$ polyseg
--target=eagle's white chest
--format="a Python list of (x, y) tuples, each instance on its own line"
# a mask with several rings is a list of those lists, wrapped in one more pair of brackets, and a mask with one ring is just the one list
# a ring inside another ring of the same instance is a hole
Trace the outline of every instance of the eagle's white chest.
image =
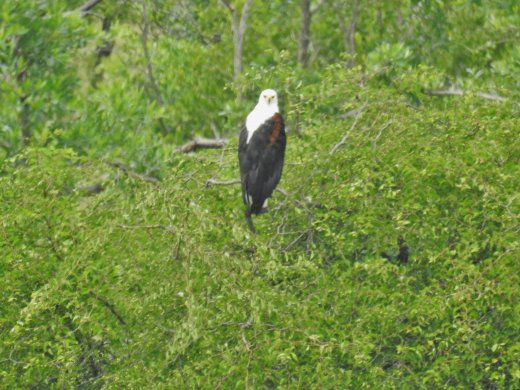
[(278, 105), (276, 104), (267, 105), (258, 103), (253, 110), (248, 114), (246, 121), (246, 128), (248, 133), (246, 141), (247, 145), (248, 144), (254, 133), (264, 122), (272, 117), (275, 113), (279, 112)]

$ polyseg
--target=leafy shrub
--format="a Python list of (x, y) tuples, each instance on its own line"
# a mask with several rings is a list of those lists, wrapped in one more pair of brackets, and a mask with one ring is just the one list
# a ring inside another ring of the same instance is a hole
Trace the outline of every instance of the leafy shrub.
[[(421, 95), (421, 106), (411, 105), (403, 91), (360, 86), (358, 71), (330, 69), (320, 84), (308, 84), (297, 91), (304, 99), (301, 136), (290, 134), (286, 167), (281, 185), (287, 194), (276, 192), (269, 213), (255, 219), (261, 234), (252, 237), (244, 223), (238, 186), (205, 186), (207, 178), (228, 179), (237, 177), (235, 140), (224, 150), (172, 156), (162, 182), (152, 184), (130, 170), (122, 171), (105, 160), (89, 161), (47, 140), (47, 147), (28, 149), (23, 155), (4, 164), (1, 185), (2, 278), (6, 287), (2, 294), (1, 379), (6, 386), (117, 388), (149, 385), (184, 387), (401, 387), (446, 387), (515, 388), (519, 383), (518, 275), (515, 271), (518, 254), (518, 142), (511, 142), (513, 129), (519, 127), (514, 104), (488, 101), (473, 96), (439, 99)], [(347, 141), (331, 155), (330, 151), (348, 131)], [(91, 189), (98, 183), (103, 191)]]

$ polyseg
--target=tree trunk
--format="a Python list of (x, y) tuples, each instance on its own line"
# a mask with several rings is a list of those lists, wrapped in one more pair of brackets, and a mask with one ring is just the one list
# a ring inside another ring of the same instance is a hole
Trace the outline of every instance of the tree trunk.
[(301, 8), (301, 22), (299, 44), (298, 58), (298, 62), (302, 67), (306, 67), (308, 63), (308, 51), (310, 40), (310, 28), (312, 15), (310, 7), (311, 0), (301, 0), (300, 4)]
[(234, 46), (234, 56), (233, 60), (234, 68), (234, 73), (233, 80), (237, 81), (243, 69), (242, 62), (242, 57), (244, 37), (247, 26), (247, 20), (252, 1), (253, 0), (247, 0), (242, 9), (240, 16), (235, 8), (230, 4), (228, 0), (221, 0), (223, 4), (227, 7), (231, 14), (232, 20), (232, 26)]
[[(147, 8), (146, 0), (143, 0), (143, 7), (142, 34), (141, 39), (146, 63), (146, 67), (149, 83), (158, 104), (161, 107), (165, 105), (165, 102), (161, 92), (158, 84), (155, 78), (153, 70), (152, 59), (148, 47), (148, 37), (150, 25)], [(162, 118), (158, 118), (158, 122), (161, 129), (164, 133), (170, 132)]]
[(359, 14), (359, 10), (360, 0), (352, 0), (351, 4), (352, 8), (351, 17), (347, 27), (345, 19), (341, 13), (341, 5), (335, 2), (335, 7), (338, 19), (340, 30), (343, 36), (343, 39), (346, 52), (349, 54), (349, 59), (346, 65), (350, 67), (354, 65), (354, 56), (356, 52), (355, 37)]

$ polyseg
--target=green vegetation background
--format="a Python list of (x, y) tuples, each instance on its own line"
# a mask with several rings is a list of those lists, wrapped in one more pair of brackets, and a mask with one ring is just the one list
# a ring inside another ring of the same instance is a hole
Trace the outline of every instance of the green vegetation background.
[[(235, 74), (231, 9), (240, 17), (244, 1), (100, 1), (87, 13), (79, 12), (82, 1), (2, 1), (0, 13), (0, 388), (295, 388), (464, 388), (493, 389), (520, 388), (520, 171), (520, 6), (516, 0), (392, 1), (252, 1), (244, 37), (243, 72)], [(276, 88), (288, 126), (288, 146), (283, 179), (270, 204), (270, 212), (254, 219), (260, 234), (253, 236), (246, 228), (238, 185), (208, 185), (208, 180), (227, 181), (237, 179), (236, 139), (241, 122), (255, 103), (261, 89)], [(177, 147), (195, 136), (230, 138), (225, 148), (182, 153)], [(310, 43), (305, 60), (299, 59), (302, 8), (311, 8)]]

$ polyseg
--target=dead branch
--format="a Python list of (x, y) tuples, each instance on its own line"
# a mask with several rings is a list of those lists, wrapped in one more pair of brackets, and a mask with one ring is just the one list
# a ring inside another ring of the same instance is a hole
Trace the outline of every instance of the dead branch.
[(108, 300), (101, 296), (93, 292), (91, 292), (91, 296), (92, 295), (104, 305), (117, 319), (122, 325), (126, 325), (127, 324), (123, 317), (118, 313), (114, 305), (108, 301)]
[(90, 0), (85, 3), (79, 8), (79, 11), (82, 17), (86, 16), (91, 9), (93, 8), (103, 0)]
[[(423, 90), (423, 93), (430, 96), (461, 96), (469, 94), (468, 92), (458, 88), (451, 88), (443, 90)], [(508, 100), (504, 97), (500, 96), (496, 94), (492, 94), (479, 91), (474, 95), (488, 100), (498, 101), (502, 102)]]
[(242, 180), (238, 179), (234, 179), (223, 181), (221, 181), (211, 178), (207, 180), (205, 185), (208, 187), (212, 185), (231, 185), (240, 184)]
[(148, 229), (152, 230), (153, 229), (174, 230), (175, 227), (171, 225), (153, 224), (155, 225), (130, 225), (118, 224), (117, 227), (124, 229), (133, 230), (144, 229)]
[(460, 96), (464, 94), (464, 91), (458, 88), (449, 88), (451, 89), (441, 90), (424, 90), (423, 93), (424, 93), (431, 96)]
[(159, 183), (159, 180), (157, 178), (142, 174), (136, 172), (130, 169), (120, 162), (115, 161), (117, 162), (107, 162), (108, 165), (119, 169), (124, 172), (128, 176), (133, 178), (139, 180), (155, 184)]
[(491, 94), (483, 92), (476, 92), (476, 96), (489, 100), (497, 101), (501, 101), (502, 102), (508, 100), (504, 97), (500, 96), (496, 94)]
[(355, 117), (366, 107), (367, 103), (366, 101), (364, 104), (359, 107), (358, 107), (347, 112), (338, 116), (339, 118), (344, 119), (351, 117)]
[(344, 136), (340, 141), (340, 142), (333, 146), (331, 149), (329, 154), (331, 155), (336, 152), (339, 148), (345, 144), (351, 132), (355, 127), (360, 116), (363, 110), (366, 106), (369, 103), (366, 101), (357, 112), (353, 123), (350, 128)]
[(289, 197), (289, 195), (287, 191), (281, 187), (277, 187), (276, 190), (277, 191), (279, 192), (286, 197)]
[(382, 126), (377, 135), (374, 139), (372, 143), (373, 149), (377, 148), (376, 147), (377, 142), (381, 136), (384, 130), (388, 128), (392, 123), (394, 121), (390, 120), (383, 126)]
[(302, 239), (308, 232), (306, 230), (302, 232), (292, 241), (284, 248), (284, 251), (288, 251), (288, 250)]
[(199, 137), (196, 138), (180, 147), (180, 152), (184, 153), (188, 153), (194, 151), (198, 149), (209, 148), (211, 149), (222, 148), (228, 144), (229, 140), (224, 138), (215, 139), (211, 139)]

